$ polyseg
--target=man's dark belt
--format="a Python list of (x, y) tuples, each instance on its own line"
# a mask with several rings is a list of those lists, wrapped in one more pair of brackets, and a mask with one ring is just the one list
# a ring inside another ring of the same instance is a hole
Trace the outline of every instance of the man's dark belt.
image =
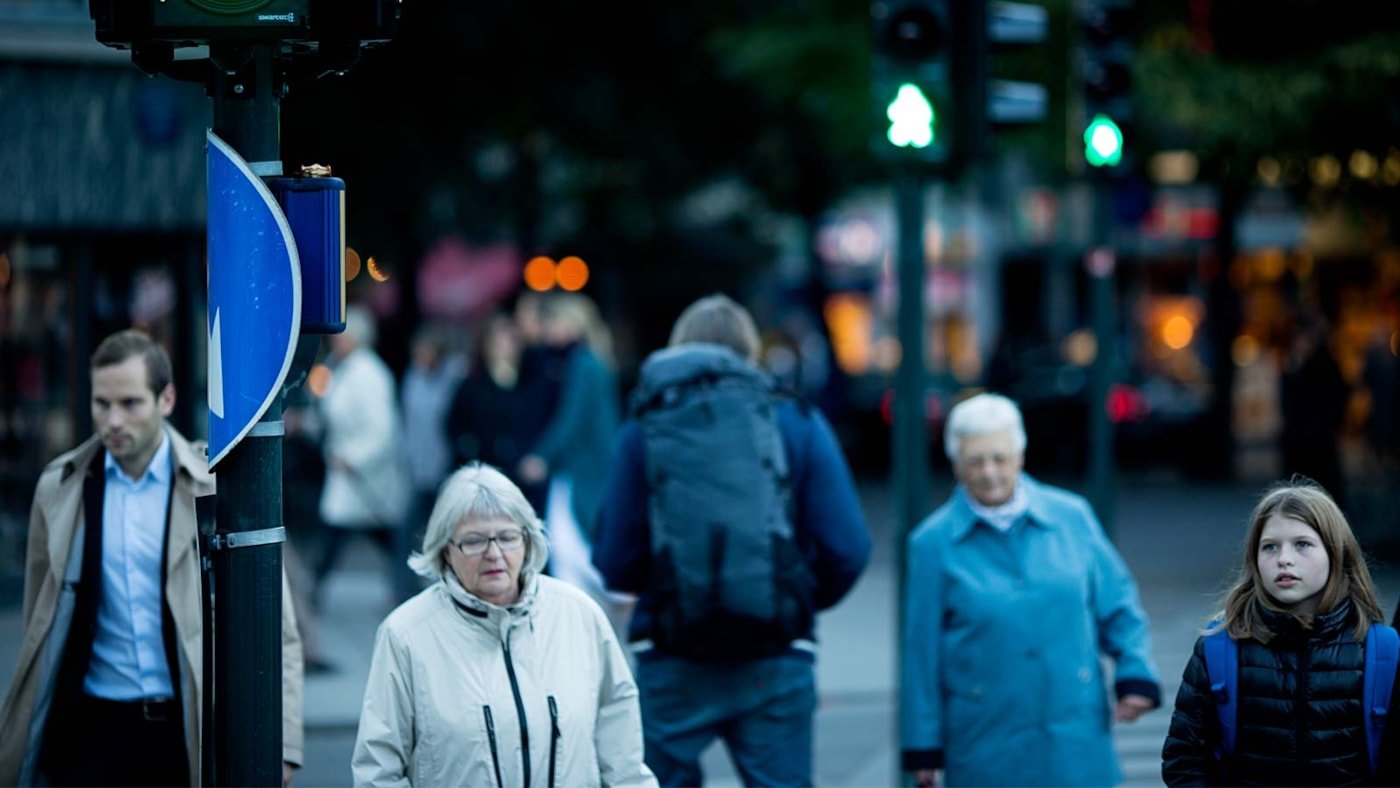
[(179, 712), (175, 699), (168, 696), (129, 700), (111, 700), (88, 695), (85, 700), (95, 712), (111, 718), (134, 721), (161, 722), (175, 719)]

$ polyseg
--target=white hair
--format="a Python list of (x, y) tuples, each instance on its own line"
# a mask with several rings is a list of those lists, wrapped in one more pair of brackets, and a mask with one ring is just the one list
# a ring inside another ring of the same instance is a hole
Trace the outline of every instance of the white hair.
[(448, 543), (461, 523), (496, 519), (504, 519), (519, 525), (525, 536), (526, 553), (521, 570), (521, 587), (527, 587), (533, 576), (543, 570), (548, 557), (548, 542), (540, 520), (519, 488), (495, 467), (477, 462), (473, 462), (455, 471), (442, 485), (427, 523), (421, 551), (412, 555), (407, 562), (417, 574), (432, 580), (439, 580), (450, 570), (445, 553)]
[(998, 394), (981, 393), (959, 403), (950, 412), (945, 425), (944, 436), (944, 448), (949, 459), (956, 462), (964, 438), (1003, 432), (1011, 433), (1014, 451), (1023, 452), (1027, 442), (1022, 416), (1016, 404), (1008, 398)]

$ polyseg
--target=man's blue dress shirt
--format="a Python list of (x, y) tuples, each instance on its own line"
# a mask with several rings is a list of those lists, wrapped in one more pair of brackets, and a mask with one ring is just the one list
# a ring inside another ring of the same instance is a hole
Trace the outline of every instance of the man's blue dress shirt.
[(162, 559), (172, 472), (170, 438), (162, 434), (162, 442), (143, 476), (134, 480), (126, 476), (110, 453), (106, 454), (102, 544), (102, 588), (91, 660), (83, 688), (88, 695), (113, 700), (172, 697), (173, 691), (164, 644), (162, 622)]

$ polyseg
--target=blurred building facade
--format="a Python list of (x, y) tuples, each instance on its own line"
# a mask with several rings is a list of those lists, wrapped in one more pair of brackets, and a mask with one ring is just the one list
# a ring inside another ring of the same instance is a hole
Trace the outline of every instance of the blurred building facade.
[(193, 431), (202, 396), (203, 237), (204, 205), (202, 140), (210, 111), (201, 86), (148, 78), (133, 67), (127, 54), (98, 45), (84, 0), (0, 0), (0, 211), (0, 577), (7, 592), (21, 569), (24, 529), (34, 482), (43, 464), (90, 433), (87, 357), (105, 333), (134, 325), (148, 329), (172, 353), (179, 392), (174, 422), (182, 430)]
[[(1108, 237), (1116, 252), (1115, 383), (1105, 407), (1116, 426), (1116, 458), (1120, 467), (1165, 468), (1208, 479), (1219, 471), (1200, 454), (1223, 363), (1234, 373), (1223, 381), (1234, 453), (1227, 464), (1240, 479), (1263, 480), (1291, 471), (1284, 455), (1289, 423), (1323, 421), (1316, 408), (1286, 414), (1283, 391), (1297, 388), (1301, 348), (1311, 337), (1337, 368), (1346, 393), (1335, 436), (1345, 476), (1361, 489), (1395, 480), (1394, 445), (1396, 355), (1400, 348), (1400, 250), (1378, 212), (1335, 183), (1281, 183), (1265, 168), (1237, 212), (1226, 216), (1217, 186), (1195, 181), (1124, 180), (1107, 186)], [(925, 229), (927, 363), (931, 380), (928, 408), (936, 463), (939, 417), (952, 399), (973, 388), (990, 386), (1023, 402), (1032, 439), (1032, 467), (1072, 471), (1084, 465), (1087, 368), (1096, 356), (1085, 255), (1094, 237), (1092, 185), (1033, 183), (1006, 164), (978, 184), (930, 184)], [(888, 395), (900, 355), (894, 321), (900, 295), (893, 290), (896, 234), (890, 193), (856, 195), (827, 214), (817, 232), (814, 251), (829, 293), (823, 310), (841, 372), (851, 377), (852, 400), (864, 431), (888, 429)], [(1379, 205), (1385, 201), (1384, 164), (1367, 171)], [(888, 460), (886, 444), (868, 445), (867, 465)]]

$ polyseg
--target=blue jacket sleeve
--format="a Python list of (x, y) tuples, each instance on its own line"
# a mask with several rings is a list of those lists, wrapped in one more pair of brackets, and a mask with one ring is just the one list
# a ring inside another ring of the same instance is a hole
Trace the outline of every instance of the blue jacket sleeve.
[(1090, 508), (1084, 503), (1082, 513), (1087, 522), (1093, 553), (1093, 600), (1100, 650), (1115, 661), (1115, 688), (1118, 698), (1130, 694), (1143, 695), (1160, 705), (1160, 688), (1151, 648), (1151, 638), (1146, 614), (1140, 602), (1136, 583), (1119, 553), (1108, 539)]
[[(799, 415), (794, 408), (787, 413), (799, 419), (806, 429), (790, 431), (789, 445), (798, 450), (791, 453), (801, 457), (790, 470), (798, 475), (794, 480), (798, 528), (802, 528), (813, 559), (812, 566), (816, 581), (815, 602), (819, 610), (828, 609), (838, 603), (852, 587), (867, 564), (871, 550), (871, 540), (852, 476), (830, 426), (822, 415), (815, 410)], [(791, 432), (798, 432), (794, 441)]]
[(599, 512), (597, 540), (593, 549), (593, 561), (611, 590), (640, 594), (645, 589), (650, 570), (650, 538), (647, 512), (648, 492), (642, 431), (636, 422), (629, 421), (620, 429)]
[(945, 748), (942, 687), (940, 662), (944, 606), (942, 551), (935, 542), (933, 533), (921, 527), (909, 538), (905, 595), (905, 616), (902, 626), (901, 748), (904, 768), (908, 770), (939, 768), (943, 766)]

